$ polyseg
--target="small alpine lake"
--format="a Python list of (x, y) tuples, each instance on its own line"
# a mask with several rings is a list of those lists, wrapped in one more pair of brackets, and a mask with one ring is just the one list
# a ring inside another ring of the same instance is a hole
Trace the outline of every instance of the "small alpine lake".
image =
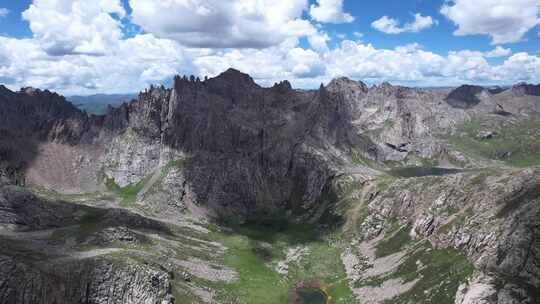
[(296, 290), (296, 292), (298, 301), (296, 302), (299, 304), (326, 304), (327, 302), (327, 297), (325, 293), (321, 290), (316, 288), (300, 288)]
[(405, 167), (401, 168), (397, 168), (386, 171), (389, 174), (396, 177), (408, 178), (417, 177), (434, 176), (438, 176), (451, 175), (469, 171), (471, 170), (456, 168), (432, 167)]

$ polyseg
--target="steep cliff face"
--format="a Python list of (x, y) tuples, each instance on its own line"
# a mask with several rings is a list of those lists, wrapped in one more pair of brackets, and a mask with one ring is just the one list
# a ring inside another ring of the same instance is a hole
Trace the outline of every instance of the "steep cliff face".
[(31, 162), (40, 154), (38, 147), (40, 143), (54, 143), (70, 145), (78, 144), (84, 141), (83, 137), (90, 132), (90, 119), (83, 113), (79, 111), (62, 97), (55, 93), (29, 88), (23, 89), (19, 92), (12, 92), (0, 85), (0, 114), (2, 118), (0, 122), (0, 171), (4, 171), (3, 176), (9, 176), (12, 182), (19, 184), (24, 184), (25, 171), (29, 169)]
[(219, 213), (234, 213), (247, 217), (259, 213), (263, 214), (281, 210), (299, 208), (304, 215), (310, 211), (339, 165), (343, 163), (351, 147), (361, 147), (363, 141), (359, 135), (349, 132), (353, 116), (342, 100), (332, 97), (325, 88), (311, 92), (294, 91), (287, 82), (269, 88), (261, 88), (247, 75), (235, 70), (229, 70), (218, 77), (204, 81), (176, 77), (173, 90), (154, 88), (140, 95), (139, 100), (129, 105), (129, 123), (124, 133), (114, 141), (106, 156), (106, 172), (120, 187), (135, 182), (149, 175), (160, 166), (179, 158), (188, 158), (185, 172), (186, 178), (200, 201)]

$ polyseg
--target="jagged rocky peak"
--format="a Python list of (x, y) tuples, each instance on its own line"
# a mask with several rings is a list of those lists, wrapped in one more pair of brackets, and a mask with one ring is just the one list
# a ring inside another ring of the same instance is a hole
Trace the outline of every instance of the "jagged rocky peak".
[(202, 83), (199, 77), (195, 77), (194, 75), (186, 76), (188, 75), (179, 76), (181, 75), (176, 75), (174, 78), (174, 88), (179, 88), (185, 86), (191, 86), (197, 84), (197, 85)]
[(508, 89), (500, 86), (490, 86), (492, 87), (488, 87), (487, 89), (489, 93), (495, 95), (503, 92), (507, 90)]
[(235, 69), (230, 68), (216, 77), (210, 78), (205, 77), (204, 81), (201, 81), (199, 77), (191, 76), (182, 76), (184, 77), (176, 76), (174, 79), (174, 89), (177, 95), (181, 95), (192, 90), (200, 90), (234, 99), (240, 98), (245, 94), (261, 88), (255, 82), (250, 76)]
[(273, 88), (276, 89), (281, 92), (285, 92), (290, 91), (292, 90), (292, 86), (290, 82), (286, 80), (274, 84)]
[(31, 87), (23, 87), (25, 88), (21, 88), (20, 92), (28, 95), (33, 96), (40, 93), (41, 91), (42, 90)]
[(87, 115), (65, 100), (65, 98), (55, 93), (31, 88), (24, 88), (17, 92), (13, 92), (7, 89), (1, 89), (0, 107), (0, 161), (0, 179), (11, 180), (15, 184), (24, 184), (25, 171), (38, 153), (36, 146), (39, 143), (53, 143), (74, 145), (80, 142), (84, 132), (88, 130), (88, 119)]
[(385, 81), (381, 83), (379, 87), (382, 88), (390, 89), (394, 87), (392, 84), (387, 81)]
[(166, 98), (170, 95), (171, 89), (164, 87), (166, 86), (160, 85), (156, 86), (152, 85), (149, 88), (139, 93), (138, 100), (158, 100)]
[(235, 69), (229, 68), (229, 69), (215, 77), (206, 80), (205, 83), (211, 85), (221, 84), (224, 85), (233, 85), (239, 87), (259, 87), (255, 82), (251, 76), (247, 74)]
[[(4, 117), (0, 117), (4, 122), (9, 121), (20, 123), (26, 120), (19, 117), (24, 115), (33, 116), (30, 122), (39, 126), (39, 122), (56, 120), (66, 118), (71, 118), (79, 120), (84, 120), (85, 114), (68, 101), (62, 96), (54, 92), (47, 90), (42, 90), (30, 87), (21, 88), (18, 92), (13, 92), (4, 87), (0, 89), (0, 96), (4, 96), (5, 103), (0, 104), (0, 108), (5, 108)], [(5, 113), (11, 113), (9, 116)]]
[(36, 97), (36, 100), (47, 100), (47, 99), (67, 102), (64, 97), (60, 95), (55, 92), (52, 92), (46, 89), (42, 90), (38, 88), (28, 87), (24, 87), (26, 88), (21, 88), (20, 93), (24, 94), (29, 96)]
[(0, 94), (11, 93), (12, 93), (11, 90), (10, 90), (5, 86), (1, 84), (0, 85)]
[(151, 86), (142, 93), (150, 93), (163, 92), (169, 90), (163, 85), (149, 85)]
[(377, 86), (372, 87), (372, 90), (375, 95), (380, 95), (390, 97), (399, 98), (397, 99), (404, 98), (409, 94), (416, 92), (416, 90), (408, 87), (396, 85), (392, 85), (392, 84), (386, 81)]
[(378, 90), (390, 92), (396, 92), (400, 90), (411, 90), (411, 88), (403, 86), (398, 85), (394, 85), (387, 81), (385, 81), (380, 84), (375, 86), (374, 88)]
[(525, 83), (521, 83), (512, 87), (512, 92), (516, 95), (520, 96), (527, 95), (536, 96), (540, 96), (540, 84), (536, 85)]
[(484, 87), (471, 85), (463, 85), (453, 90), (452, 90), (446, 98), (447, 103), (454, 108), (467, 109), (473, 108), (481, 102), (479, 95), (483, 93), (488, 93)]
[(327, 86), (326, 89), (331, 92), (339, 92), (345, 90), (357, 90), (361, 92), (366, 93), (368, 92), (368, 88), (366, 84), (360, 81), (356, 81), (345, 77), (334, 78)]
[(238, 70), (233, 68), (229, 68), (224, 72), (219, 75), (215, 78), (213, 79), (222, 79), (241, 82), (254, 83), (254, 82), (251, 76)]
[(21, 88), (19, 92), (15, 93), (20, 101), (18, 103), (36, 103), (41, 105), (49, 110), (65, 111), (72, 112), (80, 112), (73, 104), (66, 100), (64, 96), (58, 94), (58, 93), (47, 90), (42, 90), (38, 88), (29, 87)]
[[(16, 93), (12, 91), (3, 85), (0, 85), (0, 100), (4, 100), (8, 101), (14, 97)], [(0, 106), (1, 108), (1, 104)]]

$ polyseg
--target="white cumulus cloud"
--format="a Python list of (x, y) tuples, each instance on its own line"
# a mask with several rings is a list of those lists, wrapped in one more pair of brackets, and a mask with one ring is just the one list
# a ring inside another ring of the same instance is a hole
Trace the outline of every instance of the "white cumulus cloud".
[(490, 51), (485, 53), (485, 56), (489, 58), (505, 57), (510, 55), (512, 54), (512, 50), (508, 48), (504, 48), (500, 46), (497, 46), (496, 48)]
[(510, 57), (500, 66), (496, 67), (499, 79), (507, 79), (510, 75), (514, 80), (514, 82), (531, 82), (535, 83), (540, 81), (540, 57), (523, 52), (514, 54)]
[(295, 78), (313, 78), (324, 75), (326, 71), (326, 67), (319, 54), (309, 49), (295, 48), (288, 52), (287, 59), (291, 64), (292, 68), (290, 71)]
[(329, 49), (327, 43), (327, 42), (331, 40), (327, 33), (321, 32), (319, 32), (315, 34), (308, 37), (308, 41), (310, 45), (315, 51), (320, 52), (327, 52)]
[[(314, 88), (340, 75), (373, 83), (385, 81), (414, 86), (436, 85), (443, 86), (467, 83), (490, 84), (510, 84), (522, 81), (540, 82), (540, 57), (524, 52), (512, 54), (512, 50), (498, 46), (487, 52), (469, 50), (451, 51), (446, 54), (433, 53), (416, 43), (390, 48), (376, 48), (371, 44), (360, 41), (361, 33), (350, 33), (351, 41), (345, 37), (338, 45), (331, 44), (329, 35), (323, 25), (306, 20), (307, 4), (303, 1), (281, 2), (281, 7), (261, 0), (246, 1), (168, 0), (147, 2), (146, 10), (153, 8), (163, 9), (163, 5), (187, 5), (200, 15), (227, 15), (221, 21), (202, 18), (191, 23), (177, 19), (179, 28), (172, 27), (163, 35), (147, 30), (128, 38), (122, 35), (122, 24), (131, 19), (119, 0), (35, 0), (25, 12), (24, 16), (29, 22), (34, 37), (22, 39), (0, 36), (0, 82), (12, 88), (31, 86), (50, 89), (65, 94), (115, 93), (136, 92), (154, 83), (168, 83), (175, 74), (189, 74), (214, 76), (232, 67), (250, 74), (259, 84), (267, 86), (287, 78), (295, 87)], [(206, 39), (215, 38), (216, 42), (202, 47), (174, 34), (185, 33), (190, 29), (201, 33)], [(420, 16), (427, 21), (399, 25), (396, 20), (395, 28), (410, 31), (420, 30), (428, 24), (426, 17)], [(172, 13), (163, 13), (165, 21), (154, 20), (158, 26), (174, 25), (174, 8)], [(250, 28), (252, 24), (277, 30), (277, 36), (259, 37), (253, 33), (271, 33), (255, 26)], [(226, 22), (222, 29), (211, 29), (205, 22)], [(222, 12), (213, 11), (209, 4), (221, 5)], [(228, 38), (239, 45), (224, 48)], [(495, 64), (491, 57), (504, 57), (504, 61)], [(228, 20), (232, 16), (241, 16), (244, 20)], [(159, 20), (160, 13), (147, 14)], [(301, 43), (305, 37), (308, 43)]]
[(316, 0), (317, 3), (310, 6), (310, 14), (313, 19), (319, 22), (328, 23), (349, 23), (354, 21), (355, 19), (351, 14), (344, 12), (344, 7), (343, 0)]
[(202, 54), (202, 50), (190, 54), (188, 50), (182, 48), (173, 41), (157, 38), (150, 34), (146, 34), (123, 40), (117, 41), (113, 50), (102, 56), (77, 55), (53, 56), (46, 53), (39, 40), (31, 39), (18, 39), (0, 36), (0, 83), (4, 83), (13, 88), (28, 86), (54, 90), (67, 94), (81, 94), (98, 92), (122, 93), (139, 91), (153, 83), (171, 80), (175, 74), (191, 72), (193, 69), (188, 58)]
[(309, 21), (302, 19), (302, 14), (307, 8), (308, 0), (231, 0), (227, 1), (219, 0), (165, 0), (161, 1), (149, 0), (129, 0), (132, 11), (132, 20), (146, 31), (162, 38), (173, 39), (184, 45), (193, 47), (228, 48), (262, 48), (276, 45), (291, 37), (309, 36), (315, 33), (316, 29)]
[(455, 23), (458, 27), (454, 34), (458, 36), (481, 34), (490, 36), (493, 44), (515, 43), (521, 41), (526, 33), (540, 23), (539, 12), (540, 14), (540, 0), (455, 0), (447, 3), (441, 8), (441, 13)]
[(422, 16), (421, 14), (417, 13), (413, 22), (400, 26), (399, 20), (385, 16), (384, 16), (377, 20), (372, 23), (372, 27), (382, 32), (389, 34), (398, 34), (406, 32), (419, 32), (425, 29), (432, 27), (437, 22), (430, 16)]
[(110, 15), (115, 14), (120, 18), (125, 16), (125, 11), (119, 0), (103, 0), (97, 1), (75, 0), (35, 0), (28, 9), (23, 12), (23, 18), (29, 22), (30, 26), (36, 40), (40, 41), (47, 53), (51, 55), (80, 54), (87, 54), (102, 55), (110, 46), (115, 44), (122, 36), (120, 22)]

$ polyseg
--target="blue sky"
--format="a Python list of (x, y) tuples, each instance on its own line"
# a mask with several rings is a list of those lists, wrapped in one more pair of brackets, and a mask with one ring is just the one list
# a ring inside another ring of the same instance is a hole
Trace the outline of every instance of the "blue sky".
[[(364, 34), (363, 40), (372, 44), (378, 48), (393, 48), (397, 46), (413, 43), (419, 43), (426, 49), (439, 54), (444, 54), (450, 51), (465, 50), (489, 51), (493, 48), (490, 37), (486, 35), (453, 36), (457, 25), (439, 12), (445, 0), (386, 0), (384, 1), (370, 1), (369, 6), (363, 1), (345, 1), (345, 10), (351, 12), (355, 17), (355, 22), (349, 23), (328, 25), (328, 31), (334, 35), (341, 33), (350, 36), (353, 32), (358, 31)], [(405, 33), (390, 36), (371, 27), (373, 21), (385, 15), (395, 18), (404, 22), (411, 21), (417, 12), (427, 16), (431, 16), (437, 20), (437, 25), (418, 33)], [(536, 30), (531, 30), (524, 36), (522, 41), (505, 45), (505, 47), (510, 47), (515, 52), (527, 52), (534, 54), (540, 54), (540, 39), (537, 26)], [(489, 58), (493, 62), (500, 62), (502, 58)]]
[[(343, 34), (355, 39), (353, 32), (360, 32), (364, 34), (364, 40), (379, 48), (391, 48), (410, 43), (418, 43), (431, 51), (439, 53), (445, 53), (451, 50), (467, 49), (485, 51), (492, 49), (489, 36), (485, 35), (474, 35), (462, 37), (452, 35), (456, 28), (455, 24), (439, 12), (445, 0), (397, 0), (371, 1), (367, 6), (365, 2), (348, 0), (343, 3), (346, 11), (351, 13), (355, 18), (354, 23), (330, 24), (326, 26), (328, 31), (334, 39), (334, 43), (339, 42), (338, 34)], [(372, 28), (371, 23), (382, 16), (387, 15), (403, 21), (409, 21), (413, 19), (415, 13), (432, 16), (438, 21), (438, 25), (424, 31), (420, 35), (416, 33), (406, 33), (390, 36)], [(0, 6), (9, 9), (10, 13), (0, 21), (1, 33), (18, 38), (29, 38), (33, 36), (29, 27), (29, 23), (21, 18), (22, 12), (27, 9), (32, 2), (31, 0), (2, 0)], [(524, 51), (536, 54), (540, 53), (540, 37), (537, 31), (531, 30), (525, 36), (522, 42), (512, 43), (512, 49), (517, 52)], [(124, 32), (127, 38), (133, 35), (133, 29), (140, 30), (138, 26), (125, 19), (123, 23), (125, 24)], [(121, 0), (129, 14), (131, 12), (128, 0)], [(311, 5), (317, 0), (310, 0)]]
[(431, 86), (456, 85), (461, 83), (508, 84), (519, 81), (540, 82), (540, 76), (540, 0), (453, 0), (399, 0), (377, 1), (335, 0), (164, 0), (107, 0), (99, 1), (71, 0), (0, 0), (0, 81), (12, 88), (27, 85), (45, 87), (67, 93), (119, 93), (140, 90), (152, 83), (167, 83), (174, 74), (216, 75), (223, 69), (234, 67), (250, 73), (263, 86), (285, 78), (291, 80), (296, 87), (310, 88), (339, 76), (345, 76), (371, 83), (386, 81), (413, 86)]

